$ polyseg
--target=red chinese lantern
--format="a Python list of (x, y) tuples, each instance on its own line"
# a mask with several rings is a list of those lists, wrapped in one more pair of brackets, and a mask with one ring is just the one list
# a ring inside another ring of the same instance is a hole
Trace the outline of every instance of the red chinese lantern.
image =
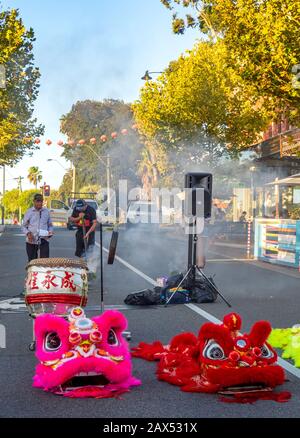
[(97, 140), (96, 138), (91, 138), (90, 141), (91, 144), (96, 144)]
[(128, 134), (128, 130), (126, 129), (122, 129), (121, 131), (122, 135), (127, 135)]
[(40, 144), (41, 142), (42, 141), (38, 138), (36, 138), (34, 142), (36, 144)]
[(78, 144), (80, 145), (84, 145), (86, 141), (84, 139), (80, 139), (82, 140), (79, 140)]
[(64, 144), (65, 143), (61, 140), (60, 139), (57, 143), (58, 146), (63, 146)]
[(111, 132), (111, 137), (114, 139), (116, 139), (118, 136), (117, 132), (113, 132), (112, 134)]
[(70, 139), (69, 139), (67, 143), (68, 143), (69, 146), (73, 147), (75, 145), (75, 141)]
[(46, 143), (48, 146), (52, 145), (52, 142), (49, 138), (46, 142)]
[(106, 135), (102, 135), (100, 138), (100, 139), (102, 142), (106, 142), (107, 140), (107, 136)]

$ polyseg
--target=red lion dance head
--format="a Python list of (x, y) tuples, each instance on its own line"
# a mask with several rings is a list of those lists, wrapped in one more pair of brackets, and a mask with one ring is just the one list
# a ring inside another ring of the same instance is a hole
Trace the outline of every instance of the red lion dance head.
[(230, 397), (221, 399), (224, 401), (252, 402), (258, 399), (270, 399), (278, 401), (286, 401), (290, 398), (290, 394), (286, 392), (276, 394), (273, 389), (284, 382), (284, 369), (276, 363), (277, 355), (274, 349), (266, 342), (271, 330), (271, 324), (266, 321), (260, 321), (255, 323), (248, 334), (241, 335), (239, 331), (241, 327), (241, 318), (236, 312), (225, 316), (222, 324), (206, 323), (201, 327), (197, 338), (193, 333), (185, 333), (175, 336), (168, 346), (164, 346), (159, 342), (149, 345), (142, 343), (133, 350), (133, 356), (151, 360), (159, 360), (157, 371), (158, 379), (180, 386), (183, 391), (192, 392), (219, 393)]

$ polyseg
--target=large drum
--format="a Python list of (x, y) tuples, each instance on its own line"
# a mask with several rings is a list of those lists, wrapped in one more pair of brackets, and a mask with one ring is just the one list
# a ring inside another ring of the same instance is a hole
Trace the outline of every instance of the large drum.
[(88, 268), (86, 263), (81, 260), (77, 260), (64, 258), (44, 258), (31, 261), (27, 266), (27, 273), (25, 289), (25, 301), (31, 316), (34, 317), (40, 314), (46, 313), (50, 313), (63, 316), (67, 315), (72, 307), (77, 306), (85, 307), (87, 302), (88, 286), (88, 279), (87, 274)]

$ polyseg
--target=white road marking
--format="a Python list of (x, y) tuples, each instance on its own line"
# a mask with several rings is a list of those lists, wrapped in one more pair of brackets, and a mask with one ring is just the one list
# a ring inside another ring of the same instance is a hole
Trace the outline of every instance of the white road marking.
[[(263, 270), (276, 271), (274, 272), (279, 273), (286, 276), (300, 279), (300, 274), (297, 269), (286, 267), (279, 265), (266, 262), (254, 259), (242, 258), (238, 259), (235, 260), (239, 261), (243, 263), (250, 263), (255, 266)], [(227, 261), (232, 260), (225, 254), (219, 252), (213, 251), (209, 251), (213, 254), (214, 254), (225, 257), (224, 261)]]
[(246, 259), (240, 258), (242, 259), (234, 258), (224, 258), (222, 259), (208, 259), (205, 261), (210, 262), (242, 262), (240, 261), (247, 262), (253, 262), (256, 260), (253, 260), (245, 258)]
[(216, 324), (220, 324), (221, 322), (220, 320), (215, 317), (194, 304), (190, 303), (189, 304), (185, 304), (186, 307), (197, 313), (207, 320)]
[[(104, 305), (104, 310), (133, 310), (133, 306), (125, 305)], [(85, 311), (101, 311), (101, 306), (96, 306), (90, 305), (92, 306), (87, 306), (85, 307)]]
[[(151, 284), (155, 286), (158, 286), (157, 282), (139, 270), (124, 260), (118, 256), (115, 256), (115, 259), (119, 261), (122, 264), (134, 272), (138, 275), (143, 278)], [(103, 247), (103, 250), (107, 253), (109, 252), (107, 248)], [(96, 242), (96, 246), (100, 247), (100, 243)]]
[[(211, 322), (219, 324), (221, 323), (221, 321), (209, 313), (203, 310), (199, 307), (194, 304), (185, 304), (186, 307), (200, 315), (205, 319)], [(118, 256), (116, 256), (115, 259), (144, 279), (154, 286), (157, 286), (157, 282), (133, 266)], [(278, 357), (277, 363), (281, 366), (287, 371), (295, 376), (295, 377), (300, 378), (300, 370), (295, 367), (288, 362)], [(103, 248), (105, 252), (109, 252), (107, 248)], [(96, 242), (97, 247), (101, 246)]]
[(13, 298), (1, 301), (0, 302), (0, 310), (16, 310), (26, 308), (26, 306), (24, 302)]

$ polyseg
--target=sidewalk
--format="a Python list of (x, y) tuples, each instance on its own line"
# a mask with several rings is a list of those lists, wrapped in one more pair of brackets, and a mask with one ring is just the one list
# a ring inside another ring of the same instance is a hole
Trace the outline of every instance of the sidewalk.
[(251, 245), (251, 258), (247, 260), (246, 249), (245, 245), (229, 244), (218, 243), (214, 243), (210, 248), (210, 252), (232, 260), (239, 260), (243, 263), (250, 264), (260, 268), (264, 270), (271, 271), (286, 275), (290, 277), (296, 278), (300, 278), (300, 272), (296, 269), (292, 267), (287, 267), (282, 265), (274, 264), (263, 261), (257, 260), (253, 258), (253, 248)]

